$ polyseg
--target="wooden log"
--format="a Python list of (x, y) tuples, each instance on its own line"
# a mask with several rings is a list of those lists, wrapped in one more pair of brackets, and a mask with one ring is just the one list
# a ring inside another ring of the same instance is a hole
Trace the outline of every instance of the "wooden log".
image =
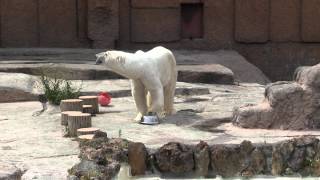
[(82, 112), (84, 113), (88, 113), (92, 115), (94, 115), (92, 105), (83, 105), (83, 109)]
[(68, 125), (68, 114), (71, 113), (77, 113), (81, 114), (83, 112), (77, 111), (63, 111), (65, 112), (61, 112), (61, 125), (66, 126)]
[(92, 113), (95, 114), (99, 113), (99, 107), (98, 100), (98, 96), (80, 96), (79, 99), (83, 100), (83, 105), (92, 105)]
[(84, 128), (92, 127), (91, 126), (91, 114), (85, 113), (68, 113), (68, 133), (70, 137), (76, 137), (77, 135), (77, 129)]
[(96, 135), (92, 134), (88, 134), (84, 135), (78, 136), (78, 140), (84, 142), (82, 141), (86, 141), (94, 139), (94, 136)]
[(93, 134), (94, 134), (100, 130), (99, 128), (89, 127), (91, 128), (82, 128), (77, 130), (77, 133), (78, 137), (82, 135)]
[(60, 104), (60, 108), (61, 112), (68, 111), (81, 111), (82, 113), (82, 107), (83, 101), (79, 99), (68, 99), (66, 100), (62, 100)]

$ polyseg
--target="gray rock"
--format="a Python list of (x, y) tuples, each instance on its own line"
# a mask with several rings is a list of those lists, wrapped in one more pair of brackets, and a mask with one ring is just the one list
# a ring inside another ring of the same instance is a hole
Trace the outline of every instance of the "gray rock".
[(296, 172), (303, 168), (303, 164), (305, 160), (306, 150), (305, 148), (295, 148), (295, 149), (290, 159), (287, 163), (289, 168), (290, 168), (294, 171)]
[(30, 100), (36, 100), (38, 99), (38, 95), (41, 91), (37, 87), (36, 83), (38, 79), (36, 77), (24, 74), (8, 73), (0, 73), (0, 102), (12, 102)]
[(254, 170), (254, 174), (262, 174), (266, 172), (267, 172), (267, 162), (265, 154), (260, 150), (256, 148), (251, 154), (251, 166)]
[(241, 172), (241, 163), (240, 163), (242, 159), (239, 152), (239, 147), (233, 146), (217, 145), (215, 145), (211, 147), (211, 155), (210, 153), (211, 161), (211, 166), (216, 174), (225, 177), (230, 177), (239, 176)]
[(0, 164), (0, 180), (20, 180), (23, 173), (21, 170), (16, 167), (17, 166), (1, 163)]
[(183, 144), (173, 142), (169, 142), (171, 143), (166, 144), (159, 149), (158, 150), (155, 154), (156, 164), (158, 168), (161, 172), (168, 173), (173, 173), (177, 175), (184, 173), (193, 171), (194, 165), (193, 153), (192, 149), (187, 146)]
[(298, 68), (295, 73), (295, 81), (296, 81), (300, 84), (314, 88), (318, 89), (319, 87), (320, 89), (320, 78), (319, 80), (320, 74), (320, 64), (317, 64), (317, 65), (309, 67), (306, 67)]
[(281, 175), (284, 171), (285, 166), (285, 162), (283, 160), (279, 147), (275, 146), (272, 155), (272, 175), (276, 176)]
[(302, 100), (303, 89), (302, 88), (299, 84), (294, 82), (290, 82), (280, 81), (281, 82), (272, 83), (266, 86), (265, 95), (266, 99), (267, 99), (271, 107), (274, 107), (278, 105), (279, 103), (283, 103), (283, 101), (291, 100), (295, 101), (292, 103), (296, 103)]
[(280, 150), (281, 155), (285, 163), (286, 162), (290, 159), (290, 158), (293, 152), (294, 152), (295, 146), (296, 144), (294, 140), (291, 140), (283, 142), (278, 145)]
[(148, 154), (145, 145), (142, 143), (131, 143), (129, 144), (128, 153), (128, 159), (131, 171), (131, 175), (133, 176), (140, 175), (144, 175), (146, 170), (147, 170), (147, 160)]
[(235, 109), (233, 121), (234, 124), (245, 128), (257, 128), (280, 129), (302, 130), (305, 129), (316, 129), (320, 128), (320, 105), (319, 101), (320, 97), (320, 64), (312, 67), (304, 67), (297, 70), (296, 75), (296, 82), (278, 82), (270, 84), (266, 87), (265, 94), (265, 98), (263, 102), (254, 106), (245, 106)]
[(92, 161), (85, 160), (81, 160), (81, 162), (73, 166), (69, 171), (69, 176), (73, 177), (75, 176), (81, 179), (104, 179), (108, 180), (113, 178), (119, 171), (120, 169), (120, 165), (119, 163), (114, 161), (105, 166), (103, 165), (99, 165)]
[(234, 84), (234, 75), (232, 71), (230, 69), (218, 64), (204, 64), (206, 65), (178, 66), (178, 81), (187, 82), (207, 83), (210, 84), (214, 83), (215, 84)]
[(240, 153), (242, 156), (246, 156), (250, 154), (255, 148), (250, 141), (244, 140), (240, 145)]
[(201, 142), (197, 144), (195, 148), (194, 153), (195, 167), (196, 175), (200, 177), (205, 177), (208, 175), (208, 171), (210, 162), (209, 148), (208, 144), (202, 141), (199, 141)]
[(76, 176), (74, 175), (69, 175), (67, 178), (67, 180), (79, 180), (81, 179)]

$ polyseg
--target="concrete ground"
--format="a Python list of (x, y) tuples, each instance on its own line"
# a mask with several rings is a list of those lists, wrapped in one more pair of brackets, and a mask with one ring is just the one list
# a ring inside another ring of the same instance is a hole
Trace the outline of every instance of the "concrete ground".
[[(109, 137), (119, 137), (126, 138), (133, 141), (145, 143), (149, 148), (158, 147), (170, 141), (177, 141), (192, 144), (197, 144), (201, 139), (211, 144), (221, 143), (225, 144), (232, 143), (239, 143), (244, 140), (249, 140), (255, 143), (271, 143), (302, 135), (309, 135), (320, 136), (320, 133), (315, 131), (288, 131), (276, 130), (244, 129), (235, 127), (230, 123), (233, 108), (248, 103), (254, 104), (260, 102), (263, 98), (264, 87), (258, 84), (250, 84), (230, 85), (216, 85), (196, 84), (195, 87), (204, 87), (209, 88), (210, 94), (202, 95), (186, 96), (178, 95), (175, 99), (176, 114), (167, 118), (159, 125), (151, 126), (138, 124), (132, 121), (135, 116), (135, 107), (132, 97), (113, 98), (110, 106), (106, 107), (101, 107), (101, 112), (97, 116), (92, 118), (93, 126), (107, 132)], [(3, 103), (0, 106), (0, 125), (2, 129), (2, 135), (0, 138), (0, 161), (14, 164), (27, 170), (22, 179), (65, 179), (67, 174), (67, 169), (78, 161), (77, 155), (78, 153), (77, 143), (70, 138), (62, 138), (59, 107), (50, 105), (48, 110), (39, 116), (33, 116), (33, 113), (41, 109), (41, 103), (33, 101), (29, 102)], [(127, 85), (122, 85), (125, 90)]]
[[(230, 68), (235, 74), (236, 79), (241, 81), (240, 85), (224, 85), (190, 84), (179, 83), (179, 87), (210, 89), (210, 94), (183, 95), (181, 92), (175, 99), (176, 114), (165, 119), (158, 125), (152, 126), (137, 124), (131, 120), (136, 116), (133, 98), (128, 96), (129, 88), (129, 80), (109, 81), (84, 81), (83, 91), (95, 93), (108, 88), (121, 98), (113, 98), (110, 106), (101, 108), (101, 113), (92, 119), (93, 125), (108, 133), (109, 137), (120, 137), (145, 143), (149, 148), (158, 147), (170, 141), (176, 141), (193, 144), (203, 140), (210, 144), (221, 143), (239, 143), (244, 140), (249, 140), (255, 143), (271, 143), (302, 135), (309, 135), (320, 136), (317, 131), (295, 131), (244, 129), (234, 127), (231, 122), (233, 108), (248, 103), (255, 104), (263, 100), (264, 86), (260, 85), (269, 81), (260, 70), (250, 64), (238, 53), (230, 51), (205, 52), (201, 51), (174, 51), (178, 64), (185, 65), (218, 63)], [(48, 110), (38, 116), (32, 116), (35, 112), (41, 109), (41, 103), (33, 101), (0, 104), (0, 125), (2, 132), (0, 139), (0, 162), (14, 164), (27, 172), (22, 176), (24, 180), (34, 179), (49, 180), (60, 180), (66, 179), (67, 169), (72, 167), (77, 162), (78, 146), (77, 142), (70, 138), (62, 138), (59, 107), (50, 105)], [(44, 63), (55, 63), (84, 64), (92, 64), (94, 60), (94, 54), (103, 50), (55, 49), (0, 49), (0, 67), (17, 65), (22, 66)], [(127, 170), (121, 171), (126, 174)]]

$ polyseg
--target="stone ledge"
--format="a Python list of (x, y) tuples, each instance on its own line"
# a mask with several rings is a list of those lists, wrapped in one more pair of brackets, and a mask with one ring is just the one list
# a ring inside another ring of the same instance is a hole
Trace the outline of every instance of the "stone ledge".
[[(38, 87), (40, 86), (38, 77), (25, 74), (17, 73), (0, 73), (0, 94), (3, 94), (0, 98), (0, 102), (6, 102), (29, 101), (34, 101), (38, 99), (38, 95), (42, 93), (42, 90)], [(81, 87), (81, 95), (96, 95), (103, 91), (109, 92), (111, 96), (115, 98), (131, 96), (131, 92), (130, 85), (128, 80), (114, 80), (92, 81), (72, 81), (72, 83)], [(186, 96), (189, 95), (198, 95), (211, 94), (208, 88), (204, 86), (197, 85), (193, 85), (188, 83), (182, 83), (178, 82), (176, 89), (176, 95)]]
[[(33, 75), (39, 75), (44, 74), (50, 77), (55, 77), (63, 79), (72, 80), (92, 80), (115, 79), (125, 79), (124, 77), (100, 66), (93, 65), (87, 64), (2, 64), (0, 68), (0, 72), (17, 73), (23, 73)], [(218, 64), (207, 64), (205, 65), (188, 65), (178, 66), (178, 81), (185, 82), (203, 83), (212, 84), (234, 84), (234, 74), (230, 69)]]
[[(161, 174), (161, 176), (166, 178), (175, 177), (185, 178), (189, 177), (204, 177), (213, 178), (219, 175), (223, 177), (254, 177), (255, 175), (292, 176), (298, 177), (301, 176), (320, 176), (320, 144), (318, 139), (310, 136), (301, 136), (303, 137), (288, 140), (274, 144), (253, 144), (249, 141), (244, 141), (240, 144), (231, 144), (227, 145), (223, 144), (209, 146), (205, 142), (201, 142), (197, 145), (187, 145), (177, 142), (170, 142), (157, 149), (146, 149), (142, 143), (136, 143), (121, 139), (103, 139), (99, 138), (80, 143), (80, 151), (81, 163), (99, 164), (99, 168), (94, 169), (100, 177), (109, 177), (118, 173), (120, 168), (112, 168), (115, 164), (120, 165), (120, 163), (129, 163), (139, 175), (148, 174), (156, 172)], [(81, 178), (80, 170), (76, 168), (80, 165), (76, 164), (68, 173), (75, 178)], [(103, 172), (99, 170), (105, 166), (106, 169), (113, 169), (113, 172)], [(82, 174), (86, 174), (86, 169), (81, 169)], [(107, 161), (102, 157), (111, 157)], [(88, 178), (97, 176), (93, 175)], [(134, 158), (128, 156), (136, 156)], [(138, 167), (134, 165), (138, 163)], [(134, 159), (134, 162), (129, 160)], [(143, 169), (136, 169), (139, 167)]]

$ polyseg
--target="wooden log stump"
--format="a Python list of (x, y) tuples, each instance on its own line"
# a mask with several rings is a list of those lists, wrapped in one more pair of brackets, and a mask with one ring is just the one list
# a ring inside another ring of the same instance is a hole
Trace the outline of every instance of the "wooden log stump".
[(91, 126), (91, 114), (85, 113), (69, 113), (68, 116), (68, 133), (70, 137), (76, 137), (77, 135), (77, 129), (84, 128), (92, 127)]
[(82, 135), (93, 134), (94, 134), (99, 131), (101, 130), (98, 128), (91, 127), (89, 128), (82, 128), (77, 130), (77, 133), (78, 137)]
[(81, 111), (82, 113), (82, 109), (83, 101), (79, 99), (68, 99), (66, 100), (62, 100), (60, 104), (60, 108), (61, 112), (68, 111)]
[(83, 105), (83, 109), (82, 112), (84, 113), (88, 113), (92, 115), (94, 115), (92, 105)]
[(68, 125), (68, 114), (71, 113), (77, 113), (81, 114), (83, 112), (79, 111), (63, 111), (65, 112), (61, 112), (61, 125), (66, 126)]
[(82, 142), (89, 141), (95, 138), (93, 137), (96, 135), (92, 134), (88, 134), (84, 135), (78, 136), (78, 141)]
[(92, 105), (92, 113), (95, 114), (99, 113), (99, 107), (98, 100), (98, 96), (80, 96), (79, 99), (83, 100), (83, 105)]

